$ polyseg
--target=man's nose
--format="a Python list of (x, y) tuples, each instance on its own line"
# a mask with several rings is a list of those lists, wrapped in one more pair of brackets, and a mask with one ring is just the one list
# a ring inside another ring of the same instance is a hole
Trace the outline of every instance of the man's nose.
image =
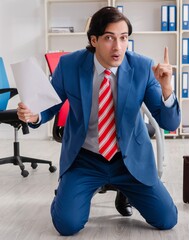
[(116, 39), (114, 42), (114, 49), (118, 50), (121, 49), (121, 44), (119, 39)]

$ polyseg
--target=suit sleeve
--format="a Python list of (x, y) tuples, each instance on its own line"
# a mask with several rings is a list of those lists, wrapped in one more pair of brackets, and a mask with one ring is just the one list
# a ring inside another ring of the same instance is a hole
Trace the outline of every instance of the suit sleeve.
[(175, 100), (172, 106), (173, 107), (166, 107), (164, 102), (162, 100), (162, 92), (161, 87), (158, 81), (155, 79), (154, 74), (152, 70), (153, 63), (152, 60), (149, 66), (149, 73), (146, 90), (145, 92), (144, 101), (149, 110), (161, 128), (166, 129), (164, 130), (172, 131), (176, 130), (179, 126), (180, 122), (180, 109), (179, 104), (177, 98), (175, 98)]

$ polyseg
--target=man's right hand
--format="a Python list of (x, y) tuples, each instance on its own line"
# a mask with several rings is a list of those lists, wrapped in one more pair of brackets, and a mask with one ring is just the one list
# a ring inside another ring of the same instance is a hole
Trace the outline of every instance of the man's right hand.
[(37, 114), (33, 114), (31, 111), (24, 103), (20, 102), (18, 105), (17, 112), (18, 117), (21, 121), (25, 122), (29, 122), (34, 123), (38, 122), (39, 118), (39, 115)]

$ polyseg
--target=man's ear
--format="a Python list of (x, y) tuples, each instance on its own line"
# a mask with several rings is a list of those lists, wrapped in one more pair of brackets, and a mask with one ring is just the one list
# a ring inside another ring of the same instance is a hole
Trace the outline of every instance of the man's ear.
[(97, 39), (97, 37), (93, 35), (91, 37), (91, 45), (94, 47), (96, 47)]

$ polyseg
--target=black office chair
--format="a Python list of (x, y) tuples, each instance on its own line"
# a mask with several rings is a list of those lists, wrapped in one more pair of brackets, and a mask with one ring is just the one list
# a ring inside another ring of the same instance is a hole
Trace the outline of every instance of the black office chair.
[(27, 157), (22, 156), (20, 155), (18, 137), (18, 132), (21, 127), (22, 129), (23, 134), (28, 134), (29, 130), (28, 125), (20, 120), (19, 119), (17, 115), (17, 110), (15, 109), (11, 109), (7, 110), (7, 105), (9, 100), (13, 97), (18, 94), (17, 89), (15, 88), (10, 88), (9, 85), (4, 65), (3, 60), (0, 56), (0, 124), (3, 123), (8, 124), (14, 127), (15, 137), (14, 141), (13, 146), (14, 153), (13, 156), (2, 158), (0, 160), (0, 165), (10, 163), (12, 163), (19, 166), (21, 170), (21, 175), (26, 178), (29, 174), (29, 173), (25, 168), (24, 164), (22, 163), (26, 162), (31, 163), (31, 168), (36, 169), (38, 165), (37, 163), (49, 164), (50, 165), (49, 170), (51, 172), (55, 172), (57, 167), (53, 166), (51, 161), (43, 160)]

